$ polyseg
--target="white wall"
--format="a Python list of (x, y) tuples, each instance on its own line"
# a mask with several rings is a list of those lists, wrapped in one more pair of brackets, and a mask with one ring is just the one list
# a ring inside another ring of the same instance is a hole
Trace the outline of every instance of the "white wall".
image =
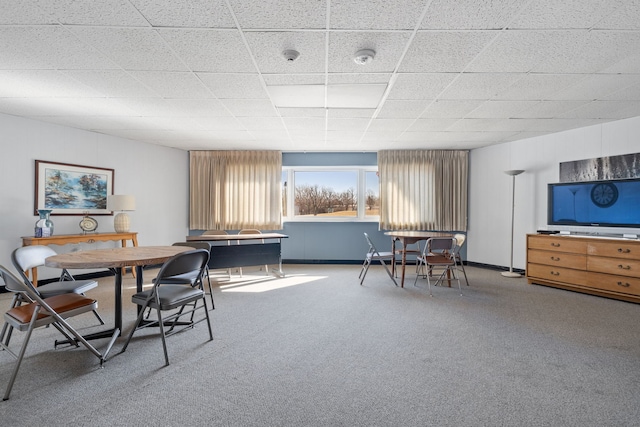
[[(34, 213), (35, 159), (41, 160), (109, 168), (114, 169), (114, 193), (119, 194), (133, 194), (136, 199), (136, 211), (129, 213), (132, 224), (131, 229), (138, 232), (139, 245), (166, 245), (178, 241), (183, 241), (188, 232), (188, 152), (31, 120), (0, 114), (0, 153), (2, 160), (0, 172), (0, 263), (13, 270), (10, 259), (11, 250), (21, 245), (20, 237), (33, 235), (35, 222), (38, 218)], [(76, 234), (81, 232), (79, 226), (80, 216), (56, 216), (51, 217), (55, 225), (54, 234)], [(113, 216), (99, 216), (94, 216), (99, 223), (98, 232), (113, 232)], [(105, 242), (92, 245), (82, 245), (83, 249), (102, 247), (114, 247), (117, 243)], [(66, 252), (74, 249), (73, 245), (52, 246), (57, 252)], [(43, 268), (38, 278), (53, 277), (53, 272)]]
[(640, 152), (640, 117), (624, 120), (472, 150), (470, 154), (469, 223), (467, 259), (473, 262), (508, 267), (510, 258), (511, 212), (511, 178), (503, 172), (512, 169), (522, 169), (526, 172), (516, 177), (514, 259), (514, 268), (524, 269), (526, 262), (526, 234), (546, 227), (547, 183), (559, 182), (559, 163), (569, 161), (634, 153)]

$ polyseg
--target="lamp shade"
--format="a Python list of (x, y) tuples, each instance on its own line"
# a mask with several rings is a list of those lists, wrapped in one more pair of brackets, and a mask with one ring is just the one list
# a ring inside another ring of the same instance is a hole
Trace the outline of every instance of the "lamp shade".
[(135, 211), (135, 199), (133, 195), (111, 195), (107, 197), (107, 209), (113, 211)]

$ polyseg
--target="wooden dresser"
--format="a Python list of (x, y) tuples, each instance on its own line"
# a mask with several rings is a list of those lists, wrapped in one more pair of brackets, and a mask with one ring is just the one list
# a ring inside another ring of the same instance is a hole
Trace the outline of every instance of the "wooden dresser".
[(640, 241), (617, 238), (609, 238), (551, 235), (528, 234), (527, 239), (527, 265), (526, 274), (529, 283), (545, 285), (633, 302), (640, 303)]

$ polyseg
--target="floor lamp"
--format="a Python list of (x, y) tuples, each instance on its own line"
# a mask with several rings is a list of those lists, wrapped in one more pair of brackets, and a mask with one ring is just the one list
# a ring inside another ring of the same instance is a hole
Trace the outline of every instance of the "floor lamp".
[(514, 233), (514, 219), (515, 197), (515, 177), (520, 174), (524, 172), (524, 170), (508, 170), (504, 172), (508, 175), (512, 176), (512, 199), (511, 222), (511, 229), (510, 252), (510, 266), (508, 272), (502, 272), (501, 274), (506, 277), (516, 278), (522, 275), (513, 271), (513, 255)]

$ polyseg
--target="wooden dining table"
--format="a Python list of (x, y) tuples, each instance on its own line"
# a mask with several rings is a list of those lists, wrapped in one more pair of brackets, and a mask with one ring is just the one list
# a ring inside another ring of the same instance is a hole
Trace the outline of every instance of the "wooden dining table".
[[(398, 231), (390, 231), (383, 233), (392, 238), (392, 253), (396, 254), (396, 241), (400, 242), (402, 246), (401, 251), (401, 288), (404, 284), (407, 250), (407, 246), (434, 237), (453, 237), (453, 234), (445, 232), (427, 231), (417, 231), (402, 230)], [(395, 262), (393, 267), (395, 270)]]
[(111, 338), (116, 330), (120, 336), (122, 329), (122, 275), (123, 267), (132, 267), (136, 269), (136, 289), (138, 293), (143, 290), (143, 266), (162, 264), (175, 255), (193, 249), (185, 246), (138, 246), (136, 247), (126, 247), (80, 251), (60, 254), (46, 258), (45, 265), (52, 268), (79, 269), (106, 268), (115, 273), (115, 302), (114, 307), (115, 319), (113, 328), (86, 335), (86, 339)]

